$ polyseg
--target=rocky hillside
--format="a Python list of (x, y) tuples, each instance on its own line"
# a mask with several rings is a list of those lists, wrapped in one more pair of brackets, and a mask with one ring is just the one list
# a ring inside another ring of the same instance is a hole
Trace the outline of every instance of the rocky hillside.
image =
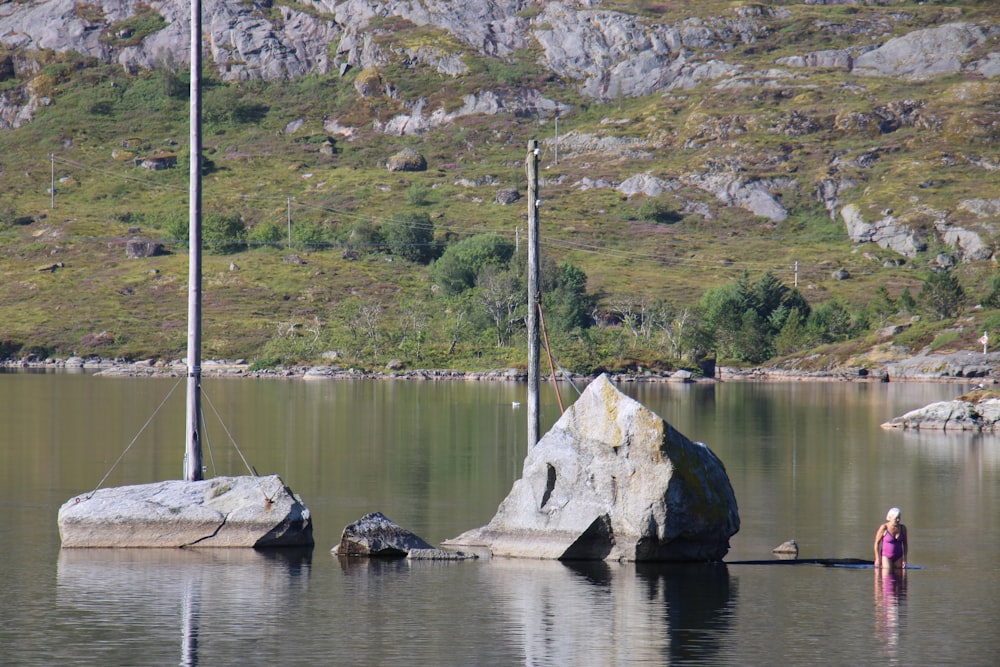
[[(248, 115), (268, 137), (248, 139), (230, 129), (207, 138), (213, 162), (241, 176), (224, 184), (247, 198), (261, 191), (248, 174), (271, 168), (296, 188), (287, 201), (331, 213), (364, 208), (385, 216), (402, 185), (385, 178), (386, 158), (405, 145), (428, 157), (428, 190), (440, 189), (439, 205), (455, 233), (492, 224), (496, 190), (524, 187), (519, 171), (526, 139), (537, 135), (545, 147), (543, 190), (552, 251), (585, 267), (593, 290), (607, 299), (621, 294), (671, 291), (677, 299), (693, 301), (706, 286), (744, 271), (781, 270), (783, 279), (812, 291), (807, 297), (863, 302), (876, 286), (918, 287), (926, 270), (951, 269), (960, 274), (970, 294), (984, 294), (995, 260), (1000, 214), (1000, 6), (991, 0), (946, 2), (901, 0), (701, 1), (364, 0), (291, 2), (204, 0), (204, 49), (218, 98), (234, 106), (253, 98)], [(71, 102), (74, 82), (88, 79), (103, 96), (88, 101), (89, 114), (111, 116), (121, 101), (108, 91), (165, 72), (182, 72), (189, 59), (187, 5), (172, 2), (28, 0), (0, 4), (0, 144), (21, 152), (34, 124)], [(155, 137), (135, 118), (98, 138), (83, 125), (36, 139), (51, 153), (71, 199), (82, 170), (108, 167), (113, 148), (151, 153), (182, 152), (175, 128)], [(36, 221), (50, 202), (25, 173), (32, 170), (7, 150), (0, 160), (9, 180), (7, 209)], [(313, 97), (287, 104), (273, 91), (308, 89)], [(349, 199), (361, 183), (373, 188), (365, 207)], [(669, 209), (669, 217), (638, 213), (647, 201)], [(347, 166), (356, 174), (338, 187), (334, 173)], [(511, 230), (521, 216), (505, 212)], [(145, 206), (133, 199), (129, 213)]]

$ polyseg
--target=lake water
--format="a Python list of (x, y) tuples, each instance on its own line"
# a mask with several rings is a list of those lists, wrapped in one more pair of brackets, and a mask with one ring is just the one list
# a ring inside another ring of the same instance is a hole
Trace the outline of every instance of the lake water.
[[(516, 479), (526, 452), (526, 434), (525, 385), (514, 383), (206, 379), (209, 446), (205, 458), (210, 474), (244, 474), (234, 442), (259, 472), (278, 472), (314, 513), (316, 548), (260, 553), (244, 550), (61, 550), (55, 518), (61, 502), (95, 487), (134, 438), (141, 435), (104, 485), (144, 482), (182, 475), (184, 388), (176, 379), (100, 378), (82, 374), (0, 373), (0, 560), (3, 564), (0, 659), (2, 665), (533, 665), (994, 665), (1000, 647), (1000, 448), (995, 435), (883, 432), (879, 424), (907, 410), (961, 393), (960, 385), (815, 383), (625, 384), (620, 386), (690, 438), (707, 443), (724, 461), (739, 503), (742, 526), (723, 565), (652, 565), (492, 560), (463, 562), (341, 561), (329, 554), (345, 525), (375, 510), (434, 543), (488, 522)], [(912, 566), (903, 578), (880, 578), (874, 570), (800, 565), (746, 565), (735, 561), (770, 559), (773, 546), (796, 539), (802, 558), (870, 558), (874, 531), (891, 505), (899, 505), (910, 531)], [(559, 415), (549, 386), (542, 388), (543, 434)], [(563, 400), (571, 403), (576, 391), (566, 385)], [(222, 414), (230, 437), (213, 415)]]

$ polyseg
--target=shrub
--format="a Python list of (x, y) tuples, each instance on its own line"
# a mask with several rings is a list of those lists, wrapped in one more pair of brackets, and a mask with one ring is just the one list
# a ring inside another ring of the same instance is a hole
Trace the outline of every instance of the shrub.
[(426, 214), (403, 213), (394, 215), (389, 223), (383, 226), (386, 241), (392, 254), (405, 259), (422, 264), (427, 264), (434, 259), (436, 249), (433, 243), (434, 237), (434, 227), (430, 217)]
[(1000, 308), (1000, 276), (992, 276), (990, 283), (990, 291), (982, 303), (983, 307)]
[(320, 248), (328, 246), (330, 241), (329, 236), (326, 229), (323, 225), (311, 222), (293, 223), (292, 230), (292, 237), (295, 243), (313, 248)]
[(939, 319), (944, 319), (955, 316), (961, 309), (965, 301), (965, 297), (963, 289), (955, 276), (947, 272), (936, 272), (931, 274), (924, 283), (918, 296), (919, 301), (924, 308)]
[(279, 225), (269, 222), (264, 222), (256, 225), (249, 229), (247, 233), (247, 239), (249, 245), (256, 246), (270, 246), (279, 245), (286, 239), (284, 230)]
[(429, 188), (421, 184), (412, 184), (406, 189), (405, 194), (407, 201), (414, 206), (424, 206), (427, 202), (427, 197), (430, 191)]
[(205, 214), (202, 221), (202, 235), (205, 246), (216, 252), (224, 253), (232, 251), (245, 243), (245, 225), (239, 213), (222, 213), (214, 212)]
[(647, 198), (639, 208), (638, 213), (640, 219), (661, 224), (671, 224), (679, 222), (682, 218), (681, 214), (676, 211), (664, 200), (657, 198)]
[(941, 333), (934, 338), (930, 345), (930, 349), (933, 351), (949, 345), (959, 340), (961, 337), (960, 333), (955, 331), (947, 331)]
[(367, 219), (359, 219), (351, 228), (347, 236), (346, 243), (349, 249), (356, 252), (362, 252), (366, 254), (374, 253), (378, 251), (384, 242), (381, 230), (376, 227)]
[(507, 239), (495, 233), (470, 237), (448, 247), (432, 267), (431, 274), (432, 278), (446, 294), (455, 295), (475, 286), (477, 276), (485, 265), (506, 266), (513, 255), (514, 245)]
[(13, 225), (18, 217), (17, 212), (13, 205), (4, 202), (0, 202), (0, 226)]
[(21, 343), (4, 339), (6, 340), (0, 340), (0, 360), (12, 359), (22, 348), (23, 344)]
[(205, 122), (218, 125), (235, 125), (259, 122), (267, 114), (268, 108), (264, 105), (256, 103), (249, 99), (246, 94), (235, 86), (223, 84), (210, 85), (204, 95), (202, 111)]

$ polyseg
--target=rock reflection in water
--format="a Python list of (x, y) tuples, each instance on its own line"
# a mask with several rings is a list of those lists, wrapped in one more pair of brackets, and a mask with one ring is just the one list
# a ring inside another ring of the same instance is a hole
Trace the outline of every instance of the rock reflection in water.
[(709, 665), (722, 648), (722, 639), (730, 630), (735, 593), (725, 564), (625, 564), (587, 561), (548, 562), (524, 559), (494, 559), (480, 569), (500, 607), (524, 639), (524, 665), (566, 665), (594, 659), (601, 664), (671, 664), (684, 660)]
[[(143, 646), (142, 664), (178, 664), (189, 666), (199, 665), (199, 640), (206, 631), (236, 645), (254, 641), (270, 631), (271, 619), (265, 614), (256, 614), (251, 610), (280, 609), (300, 598), (308, 586), (312, 549), (286, 549), (262, 551), (247, 549), (70, 549), (59, 552), (56, 601), (62, 615), (72, 618), (72, 634), (80, 637), (82, 654), (93, 664), (134, 664), (136, 646)], [(202, 628), (202, 618), (214, 618), (215, 627)], [(180, 640), (180, 660), (170, 647), (175, 647)], [(225, 627), (220, 627), (219, 619), (227, 619)]]

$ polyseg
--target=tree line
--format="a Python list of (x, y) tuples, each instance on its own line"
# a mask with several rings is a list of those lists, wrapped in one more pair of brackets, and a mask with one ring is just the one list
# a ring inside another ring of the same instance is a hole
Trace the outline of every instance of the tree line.
[[(707, 290), (696, 304), (680, 305), (663, 298), (634, 295), (608, 295), (600, 299), (587, 291), (587, 275), (570, 262), (556, 263), (543, 256), (540, 270), (544, 325), (559, 364), (566, 369), (585, 373), (641, 367), (703, 367), (708, 362), (754, 365), (815, 347), (861, 337), (905, 315), (943, 319), (956, 316), (969, 301), (956, 276), (945, 270), (930, 272), (916, 296), (907, 288), (893, 298), (882, 285), (863, 308), (852, 308), (838, 298), (810, 304), (798, 289), (786, 285), (769, 271), (755, 278), (746, 273), (732, 281)], [(335, 234), (330, 228), (314, 224), (292, 226), (292, 242), (317, 250), (338, 246), (347, 258), (381, 253), (427, 268), (433, 294), (396, 308), (358, 298), (339, 303), (324, 321), (319, 316), (310, 322), (283, 323), (258, 360), (262, 365), (300, 361), (330, 347), (342, 350), (344, 358), (369, 367), (397, 357), (402, 365), (452, 365), (456, 358), (479, 358), (486, 364), (504, 360), (518, 364), (526, 333), (526, 254), (503, 235), (490, 233), (458, 238), (448, 234), (437, 236), (430, 216), (422, 212), (403, 212), (379, 225), (363, 220)], [(285, 245), (288, 231), (270, 222), (246, 229), (238, 214), (208, 213), (203, 224), (204, 241), (211, 252), (230, 252), (248, 247)], [(186, 219), (165, 222), (166, 233), (182, 241), (187, 235)], [(1000, 308), (1000, 276), (980, 303)]]

